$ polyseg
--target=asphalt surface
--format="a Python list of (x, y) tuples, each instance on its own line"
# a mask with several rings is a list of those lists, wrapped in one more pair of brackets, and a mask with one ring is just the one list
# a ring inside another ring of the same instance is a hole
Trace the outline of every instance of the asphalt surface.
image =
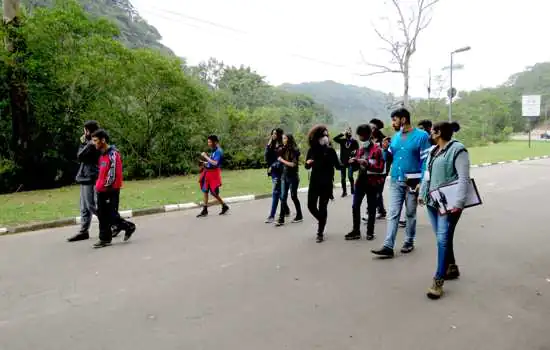
[(425, 295), (435, 269), (435, 239), (422, 209), (419, 216), (417, 250), (407, 256), (398, 255), (394, 260), (380, 260), (372, 257), (369, 250), (382, 244), (386, 223), (377, 222), (378, 238), (374, 241), (345, 242), (343, 237), (351, 227), (351, 198), (338, 199), (329, 206), (328, 240), (322, 244), (315, 244), (313, 221), (308, 214), (304, 223), (277, 228), (263, 223), (270, 200), (233, 204), (231, 215), (197, 220), (194, 212), (173, 213), (134, 219), (139, 229), (129, 243), (119, 243), (101, 250), (92, 250), (93, 240), (72, 244), (64, 243), (65, 238), (75, 232), (75, 227), (0, 237), (0, 350), (143, 350), (158, 349), (221, 350), (342, 349), (475, 350), (550, 350), (550, 235), (548, 227), (550, 188), (550, 161), (543, 160), (474, 169), (473, 173), (482, 194), (484, 206), (466, 210), (457, 230), (455, 247), (462, 278), (445, 284), (446, 296), (438, 301), (428, 300)]

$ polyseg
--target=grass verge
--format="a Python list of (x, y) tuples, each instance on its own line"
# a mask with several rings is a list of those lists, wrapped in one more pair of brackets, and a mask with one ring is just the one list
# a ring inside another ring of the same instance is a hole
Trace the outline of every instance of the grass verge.
[[(69, 186), (59, 189), (47, 190), (0, 195), (0, 227), (40, 222), (70, 217), (79, 216), (79, 186)], [(137, 209), (155, 207), (165, 205), (201, 201), (201, 194), (198, 188), (198, 176), (183, 176), (151, 180), (126, 182), (121, 197), (121, 209)], [(482, 147), (473, 148), (469, 150), (473, 164), (511, 160), (546, 155), (550, 155), (550, 142), (533, 142), (530, 149), (525, 141), (514, 141)], [(259, 170), (227, 171), (223, 173), (223, 181), (222, 196), (228, 197), (237, 195), (270, 193), (271, 183), (264, 169)], [(307, 186), (307, 173), (301, 169), (301, 187)]]

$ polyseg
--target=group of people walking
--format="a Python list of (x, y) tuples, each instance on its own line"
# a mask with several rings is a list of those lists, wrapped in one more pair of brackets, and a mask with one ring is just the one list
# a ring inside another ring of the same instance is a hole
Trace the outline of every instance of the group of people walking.
[[(111, 245), (112, 239), (117, 237), (122, 231), (126, 232), (122, 241), (128, 241), (137, 229), (135, 224), (122, 218), (119, 212), (120, 192), (123, 185), (123, 175), (122, 156), (114, 145), (109, 144), (110, 138), (108, 133), (95, 121), (89, 121), (84, 124), (84, 132), (81, 137), (77, 157), (80, 164), (76, 177), (76, 181), (80, 186), (80, 232), (67, 239), (69, 243), (87, 240), (91, 237), (89, 233), (93, 216), (97, 216), (99, 223), (99, 240), (92, 246), (96, 248), (103, 248)], [(210, 153), (205, 152), (201, 153), (199, 185), (203, 195), (203, 203), (201, 211), (196, 217), (208, 217), (209, 195), (213, 196), (221, 206), (220, 215), (225, 215), (230, 209), (220, 195), (220, 189), (222, 185), (221, 168), (223, 161), (223, 151), (219, 145), (219, 138), (215, 135), (211, 135), (206, 139)]]
[[(436, 273), (427, 294), (432, 300), (442, 296), (444, 280), (459, 278), (460, 273), (455, 260), (453, 243), (454, 232), (468, 196), (470, 160), (465, 146), (452, 138), (459, 129), (458, 123), (440, 122), (432, 125), (431, 121), (424, 120), (414, 127), (408, 109), (402, 108), (391, 113), (391, 124), (396, 133), (390, 138), (381, 133), (385, 125), (378, 118), (357, 127), (354, 138), (350, 127), (332, 140), (340, 146), (340, 156), (332, 146), (328, 128), (323, 125), (314, 126), (307, 135), (308, 147), (303, 166), (310, 172), (307, 200), (307, 209), (317, 221), (316, 241), (321, 244), (325, 239), (329, 202), (334, 199), (334, 177), (337, 169), (341, 172), (342, 198), (347, 196), (347, 181), (352, 195), (352, 230), (344, 236), (346, 240), (361, 240), (361, 206), (366, 197), (366, 240), (374, 240), (376, 219), (387, 219), (386, 237), (382, 246), (371, 251), (374, 255), (389, 258), (393, 257), (398, 228), (405, 220), (405, 238), (400, 251), (404, 254), (411, 253), (415, 247), (417, 205), (425, 205), (437, 240), (438, 253)], [(124, 241), (128, 241), (137, 228), (134, 224), (122, 218), (119, 213), (120, 191), (123, 183), (122, 158), (115, 146), (109, 144), (109, 135), (93, 120), (85, 123), (77, 156), (80, 166), (76, 179), (80, 186), (81, 227), (79, 232), (67, 241), (72, 242), (88, 240), (92, 214), (99, 218), (99, 241), (92, 247), (101, 248), (111, 245), (112, 238), (125, 231)], [(272, 183), (272, 203), (266, 222), (282, 227), (291, 212), (288, 202), (289, 193), (295, 209), (295, 215), (291, 223), (303, 222), (303, 215), (298, 193), (300, 181), (299, 173), (301, 152), (293, 135), (276, 128), (272, 132), (265, 150), (265, 158)], [(204, 196), (203, 206), (197, 217), (208, 216), (209, 196), (213, 196), (221, 207), (220, 215), (226, 214), (230, 209), (220, 195), (223, 152), (216, 135), (210, 135), (207, 140), (210, 153), (201, 153), (199, 185)], [(442, 214), (438, 203), (429, 194), (450, 183), (457, 183), (457, 201), (452, 210)], [(384, 185), (389, 178), (389, 211), (385, 210), (383, 197)], [(400, 219), (404, 207), (405, 219)], [(279, 217), (276, 216), (280, 201)]]
[(105, 130), (100, 128), (96, 121), (87, 121), (84, 126), (84, 132), (80, 139), (80, 144), (77, 155), (80, 166), (75, 180), (80, 184), (81, 227), (79, 232), (67, 240), (73, 242), (86, 240), (90, 238), (89, 230), (91, 225), (93, 215), (96, 215), (99, 221), (99, 239), (92, 247), (97, 248), (103, 248), (111, 245), (112, 239), (124, 231), (125, 233), (123, 240), (128, 241), (136, 230), (135, 224), (122, 218), (119, 213), (120, 191), (123, 184), (122, 158), (115, 146), (109, 144), (109, 135)]
[[(361, 206), (365, 198), (367, 203), (366, 215), (363, 219), (367, 222), (366, 239), (370, 241), (375, 238), (375, 219), (387, 219), (386, 237), (381, 247), (371, 251), (374, 255), (387, 258), (394, 258), (394, 249), (399, 226), (405, 226), (405, 238), (400, 250), (402, 254), (409, 254), (415, 249), (417, 206), (425, 204), (437, 241), (438, 253), (436, 273), (427, 294), (432, 300), (442, 297), (444, 281), (458, 278), (460, 273), (455, 261), (453, 242), (455, 229), (465, 204), (468, 193), (470, 161), (468, 153), (464, 145), (452, 138), (459, 129), (458, 123), (442, 122), (434, 124), (428, 120), (423, 120), (415, 128), (411, 123), (411, 115), (407, 109), (401, 108), (391, 113), (391, 125), (395, 132), (392, 137), (385, 137), (382, 131), (384, 124), (378, 119), (372, 119), (369, 123), (357, 126), (354, 139), (350, 127), (332, 140), (341, 146), (339, 156), (330, 141), (328, 127), (321, 125), (313, 127), (308, 134), (308, 149), (304, 162), (305, 169), (310, 170), (307, 206), (311, 214), (317, 221), (317, 243), (324, 242), (329, 200), (334, 199), (333, 191), (335, 170), (341, 171), (342, 197), (346, 197), (349, 181), (349, 192), (353, 195), (352, 208), (352, 231), (345, 235), (346, 240), (361, 240)], [(280, 227), (291, 213), (286, 199), (289, 190), (296, 209), (296, 216), (293, 222), (301, 222), (303, 218), (300, 202), (297, 196), (299, 180), (298, 169), (300, 152), (292, 135), (286, 134), (280, 129), (274, 129), (266, 149), (265, 156), (273, 186), (272, 203), (266, 223), (274, 223)], [(437, 203), (429, 194), (449, 183), (458, 183), (457, 200), (452, 210), (442, 215)], [(383, 192), (386, 179), (389, 179), (389, 208), (387, 212), (384, 206)], [(281, 202), (279, 218), (275, 219), (279, 202)], [(401, 219), (402, 211), (406, 216)]]

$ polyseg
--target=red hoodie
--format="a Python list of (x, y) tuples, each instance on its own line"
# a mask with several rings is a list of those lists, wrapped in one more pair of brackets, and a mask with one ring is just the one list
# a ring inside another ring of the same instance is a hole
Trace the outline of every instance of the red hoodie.
[(114, 146), (110, 146), (104, 153), (102, 153), (99, 159), (99, 174), (96, 183), (96, 192), (105, 192), (111, 190), (119, 190), (122, 186), (123, 182), (122, 167), (122, 160), (120, 154)]

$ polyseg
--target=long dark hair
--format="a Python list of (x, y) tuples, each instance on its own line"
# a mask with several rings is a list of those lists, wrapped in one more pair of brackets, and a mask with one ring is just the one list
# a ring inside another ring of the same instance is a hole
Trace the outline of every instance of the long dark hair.
[[(277, 147), (277, 143), (280, 147), (282, 144), (282, 137), (284, 133), (283, 129), (279, 128), (273, 128), (270, 134), (270, 147), (273, 149)], [(272, 138), (273, 132), (275, 132), (277, 137), (275, 141), (277, 142), (273, 142)]]
[(287, 137), (287, 143), (284, 147), (282, 153), (282, 157), (286, 160), (290, 160), (293, 156), (295, 153), (299, 151), (297, 144), (293, 135), (289, 133), (284, 135)]
[(324, 136), (323, 135), (325, 131), (328, 131), (328, 129), (325, 125), (321, 124), (312, 127), (308, 133), (308, 142), (310, 147), (314, 147), (319, 145), (319, 139)]

